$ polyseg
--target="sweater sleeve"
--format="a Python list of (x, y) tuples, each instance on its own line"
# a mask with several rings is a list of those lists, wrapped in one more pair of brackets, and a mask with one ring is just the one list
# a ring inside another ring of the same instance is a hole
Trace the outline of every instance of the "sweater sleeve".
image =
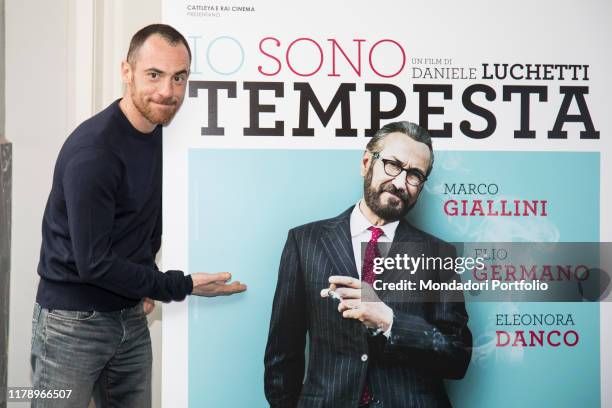
[(152, 257), (154, 261), (154, 266), (156, 270), (160, 270), (159, 269), (155, 261), (156, 256), (160, 249), (161, 248), (162, 224), (163, 213), (162, 208), (162, 201), (160, 198), (159, 203), (159, 208), (158, 213), (156, 219), (155, 227), (150, 238), (151, 244)]
[(183, 300), (192, 290), (192, 281), (190, 276), (186, 276), (180, 271), (161, 272), (149, 267), (132, 262), (117, 255), (113, 250), (111, 238), (115, 217), (117, 193), (122, 179), (122, 163), (111, 153), (99, 148), (84, 148), (75, 154), (65, 168), (62, 180), (67, 212), (69, 232), (78, 274), (82, 281), (105, 289), (125, 297), (137, 299), (147, 297), (160, 301)]

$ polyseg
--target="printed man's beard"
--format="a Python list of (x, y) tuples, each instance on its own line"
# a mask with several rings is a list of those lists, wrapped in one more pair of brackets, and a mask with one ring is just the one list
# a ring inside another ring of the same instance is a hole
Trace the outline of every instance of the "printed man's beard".
[[(371, 186), (373, 175), (373, 166), (371, 166), (366, 174), (364, 181), (364, 196), (367, 206), (379, 217), (388, 222), (397, 221), (404, 217), (414, 206), (416, 202), (409, 204), (410, 194), (405, 190), (397, 189), (392, 183), (388, 183), (381, 185), (376, 189)], [(385, 192), (393, 194), (399, 199), (390, 201), (385, 204), (380, 196)]]

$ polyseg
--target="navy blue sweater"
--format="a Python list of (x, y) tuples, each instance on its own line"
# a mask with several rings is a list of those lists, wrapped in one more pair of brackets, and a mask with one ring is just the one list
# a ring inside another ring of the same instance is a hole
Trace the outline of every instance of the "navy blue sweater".
[(134, 306), (144, 297), (165, 301), (184, 299), (192, 290), (192, 279), (179, 271), (159, 272), (154, 259), (161, 243), (162, 223), (162, 133), (160, 125), (150, 134), (141, 133), (132, 126), (115, 101), (109, 107), (83, 123), (69, 136), (61, 150), (55, 166), (52, 187), (44, 214), (42, 230), (42, 245), (38, 272), (41, 277), (36, 300), (41, 306), (53, 309), (112, 311)]

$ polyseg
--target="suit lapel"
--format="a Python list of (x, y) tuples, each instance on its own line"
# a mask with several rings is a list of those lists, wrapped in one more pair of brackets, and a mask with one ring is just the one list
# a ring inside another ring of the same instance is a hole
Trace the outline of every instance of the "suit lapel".
[(396, 254), (404, 255), (403, 254), (407, 248), (406, 243), (412, 242), (417, 243), (423, 243), (424, 239), (423, 235), (418, 233), (418, 231), (413, 227), (403, 218), (400, 221), (395, 233), (393, 241), (386, 256), (388, 258), (394, 258)]
[(392, 243), (411, 242), (419, 242), (424, 240), (423, 236), (403, 218), (402, 218), (399, 223)]
[[(353, 207), (351, 207), (340, 215), (328, 221), (324, 228), (322, 236), (322, 244), (332, 264), (338, 275), (345, 275), (360, 279), (357, 271), (350, 232), (350, 217)], [(398, 243), (415, 242), (420, 242), (424, 241), (423, 236), (405, 220), (401, 219), (396, 231), (395, 236), (387, 257), (394, 257), (400, 250)]]
[(338, 275), (344, 275), (351, 276), (358, 279), (359, 277), (357, 271), (350, 232), (350, 216), (353, 206), (339, 216), (330, 220), (325, 226), (322, 236), (322, 244), (332, 264)]
[[(401, 257), (406, 253), (411, 256), (419, 256), (422, 252), (426, 252), (427, 243), (423, 235), (421, 234), (404, 219), (402, 218), (398, 226), (392, 243), (386, 258), (394, 258), (398, 253)], [(388, 282), (398, 282), (402, 279), (416, 279), (415, 275), (408, 274), (408, 271), (392, 269), (393, 270), (385, 270), (383, 279)], [(399, 293), (389, 292), (391, 293), (384, 293), (383, 301), (391, 295), (391, 299)], [(414, 242), (414, 246), (409, 244)]]

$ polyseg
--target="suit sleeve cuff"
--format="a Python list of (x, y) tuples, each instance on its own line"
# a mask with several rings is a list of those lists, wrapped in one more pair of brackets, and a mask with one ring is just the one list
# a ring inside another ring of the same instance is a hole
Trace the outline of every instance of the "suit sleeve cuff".
[(393, 324), (393, 318), (388, 328), (385, 332), (381, 333), (388, 339), (391, 335), (391, 331)]

